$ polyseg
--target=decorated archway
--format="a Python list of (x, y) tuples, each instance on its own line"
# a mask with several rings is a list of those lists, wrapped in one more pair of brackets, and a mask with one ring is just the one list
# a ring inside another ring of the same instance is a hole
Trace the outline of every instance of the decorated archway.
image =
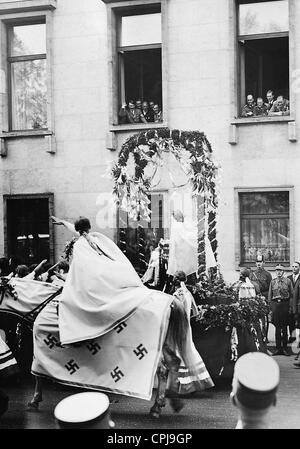
[(176, 129), (172, 130), (168, 128), (160, 128), (145, 131), (135, 134), (127, 139), (122, 146), (117, 161), (112, 165), (111, 174), (114, 182), (113, 191), (113, 196), (120, 209), (126, 212), (131, 219), (137, 222), (144, 220), (149, 221), (151, 212), (149, 208), (149, 194), (157, 185), (157, 173), (164, 164), (163, 153), (169, 153), (176, 160), (186, 177), (186, 183), (191, 186), (192, 195), (197, 197), (198, 249), (198, 275), (199, 279), (206, 270), (205, 251), (205, 240), (207, 235), (210, 241), (216, 260), (217, 259), (216, 219), (217, 203), (217, 179), (218, 167), (213, 158), (211, 145), (204, 133), (197, 131), (181, 131)]

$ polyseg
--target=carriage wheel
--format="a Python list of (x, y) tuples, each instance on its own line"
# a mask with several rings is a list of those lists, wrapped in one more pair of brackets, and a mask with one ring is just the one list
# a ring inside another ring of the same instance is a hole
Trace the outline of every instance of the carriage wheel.
[(18, 364), (21, 374), (29, 375), (31, 371), (31, 367), (33, 356), (33, 340), (32, 327), (24, 319), (21, 315), (14, 314), (4, 311), (0, 311), (0, 329), (4, 330), (6, 338), (6, 342), (13, 354)]

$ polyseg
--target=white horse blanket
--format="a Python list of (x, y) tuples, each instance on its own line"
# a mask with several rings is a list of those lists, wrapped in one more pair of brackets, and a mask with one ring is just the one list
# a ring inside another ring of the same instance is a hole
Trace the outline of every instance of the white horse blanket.
[[(77, 387), (91, 389), (136, 397), (147, 400), (151, 399), (155, 376), (165, 340), (170, 313), (170, 307), (173, 297), (157, 291), (147, 289), (147, 297), (139, 307), (132, 314), (122, 321), (118, 321), (113, 329), (98, 337), (70, 344), (62, 344), (60, 337), (59, 316), (61, 304), (60, 295), (49, 303), (36, 318), (33, 329), (34, 347), (34, 357), (32, 365), (32, 373), (37, 376), (46, 377), (61, 383)], [(58, 291), (58, 287), (43, 282), (21, 279), (13, 279), (9, 282), (14, 286), (16, 294), (16, 300), (9, 295), (5, 296), (0, 308), (24, 314), (30, 312), (42, 302)], [(193, 366), (193, 377), (187, 368), (181, 377), (182, 392), (201, 390), (205, 388), (210, 388), (213, 384), (202, 360), (195, 348), (191, 336), (191, 332), (188, 332), (185, 355), (189, 366)]]
[[(34, 347), (34, 357), (32, 365), (32, 374), (49, 378), (58, 382), (72, 386), (137, 397), (143, 399), (150, 400), (157, 368), (166, 334), (169, 319), (172, 296), (153, 290), (147, 290), (148, 298), (132, 315), (122, 322), (117, 323), (115, 327), (104, 335), (97, 338), (66, 345), (61, 345), (58, 318), (60, 303), (60, 295), (49, 303), (40, 313), (35, 320), (33, 329)], [(9, 282), (14, 286), (17, 296), (16, 301), (9, 295), (5, 295), (0, 309), (19, 313), (23, 315), (30, 312), (41, 303), (58, 290), (58, 288), (43, 282), (21, 279), (13, 279)]]

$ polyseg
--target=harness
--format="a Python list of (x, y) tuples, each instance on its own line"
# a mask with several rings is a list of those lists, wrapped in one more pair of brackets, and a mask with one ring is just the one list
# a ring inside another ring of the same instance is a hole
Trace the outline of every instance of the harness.
[[(22, 315), (17, 312), (3, 309), (7, 314), (20, 318), (31, 330), (37, 315), (45, 308), (47, 304), (57, 297), (62, 291), (64, 287), (62, 287), (51, 295), (39, 305), (29, 312), (23, 315)], [(0, 291), (1, 295), (0, 300), (0, 305), (2, 304), (5, 294), (6, 293), (10, 294), (15, 301), (19, 298), (13, 286), (9, 283), (7, 279), (1, 277), (0, 287)]]

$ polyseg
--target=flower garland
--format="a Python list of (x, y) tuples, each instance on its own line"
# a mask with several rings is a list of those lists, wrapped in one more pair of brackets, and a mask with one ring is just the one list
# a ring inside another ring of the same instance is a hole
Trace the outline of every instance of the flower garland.
[(63, 259), (64, 259), (68, 262), (69, 262), (71, 257), (73, 253), (73, 248), (75, 243), (78, 239), (79, 238), (74, 236), (71, 240), (66, 242), (63, 253)]
[[(193, 193), (203, 197), (209, 210), (214, 210), (217, 206), (216, 179), (218, 167), (212, 159), (212, 151), (211, 146), (205, 135), (198, 131), (187, 131), (171, 130), (166, 128), (152, 129), (129, 137), (122, 146), (117, 160), (110, 169), (110, 174), (114, 182), (113, 193), (115, 200), (122, 210), (127, 212), (130, 218), (137, 221), (142, 219), (150, 222), (150, 214), (148, 194), (153, 186), (153, 181), (159, 167), (163, 166), (163, 152), (170, 152), (179, 163), (191, 186)], [(130, 173), (129, 165), (130, 157), (133, 158), (133, 172)], [(145, 174), (146, 168), (152, 170), (152, 174)]]
[(215, 299), (218, 302), (222, 301), (226, 303), (233, 303), (238, 301), (238, 292), (234, 285), (227, 285), (224, 280), (222, 275), (219, 271), (216, 276), (209, 277), (205, 274), (201, 277), (200, 281), (194, 285), (191, 285), (191, 291), (194, 296), (197, 303), (200, 304), (207, 304), (213, 302)]
[(196, 321), (203, 331), (213, 328), (221, 327), (225, 328), (225, 331), (229, 331), (233, 327), (238, 327), (247, 328), (253, 332), (253, 324), (264, 318), (269, 313), (269, 306), (263, 296), (257, 296), (256, 299), (246, 299), (230, 304), (220, 304), (215, 306), (207, 305), (198, 305), (199, 314), (196, 318)]

